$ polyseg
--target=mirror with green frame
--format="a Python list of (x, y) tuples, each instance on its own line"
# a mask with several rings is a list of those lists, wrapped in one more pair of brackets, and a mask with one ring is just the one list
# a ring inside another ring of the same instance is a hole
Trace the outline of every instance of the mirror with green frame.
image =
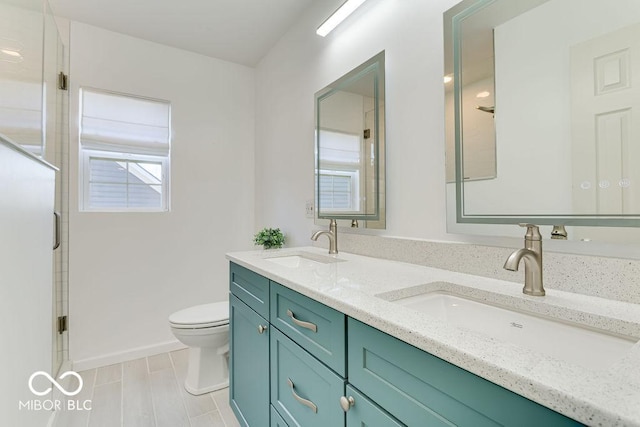
[[(447, 182), (449, 218), (457, 225), (530, 223), (576, 227), (569, 236), (580, 240), (625, 241), (638, 238), (638, 229), (614, 230), (610, 227), (640, 227), (640, 169), (634, 166), (640, 161), (639, 95), (640, 63), (634, 59), (640, 56), (640, 1), (618, 0), (614, 8), (609, 2), (577, 0), (465, 0), (445, 13), (445, 98), (447, 117)], [(594, 228), (608, 227), (606, 231)]]
[(339, 225), (385, 229), (385, 158), (384, 55), (383, 51), (316, 93), (315, 98), (316, 126), (316, 137), (315, 148), (316, 166), (315, 170), (316, 184), (315, 198), (317, 219), (331, 219), (346, 220)]

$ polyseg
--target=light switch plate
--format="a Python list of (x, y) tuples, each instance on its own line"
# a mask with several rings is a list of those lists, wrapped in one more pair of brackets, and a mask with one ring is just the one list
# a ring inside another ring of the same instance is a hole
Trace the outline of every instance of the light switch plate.
[(306, 203), (306, 218), (314, 218), (314, 201), (312, 200), (307, 200)]

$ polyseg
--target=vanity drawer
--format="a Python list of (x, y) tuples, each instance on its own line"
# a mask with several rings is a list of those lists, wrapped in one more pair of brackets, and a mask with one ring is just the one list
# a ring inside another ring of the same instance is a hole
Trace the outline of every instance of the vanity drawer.
[(271, 422), (270, 427), (289, 427), (286, 423), (278, 413), (272, 405), (271, 408)]
[(527, 427), (550, 426), (577, 426), (581, 424), (564, 416), (464, 370), (360, 322), (350, 318), (348, 322), (349, 382), (406, 425), (455, 426), (481, 427), (486, 426), (510, 426)]
[(346, 376), (346, 357), (345, 353), (346, 343), (346, 315), (274, 282), (271, 282), (271, 300), (270, 315), (271, 323), (311, 354), (342, 376)]
[(271, 363), (271, 404), (289, 426), (320, 427), (336, 427), (344, 425), (345, 415), (339, 403), (345, 387), (345, 380), (338, 376), (274, 327), (271, 331), (270, 357)]
[(266, 278), (256, 273), (234, 263), (230, 263), (230, 291), (242, 301), (267, 320), (269, 317), (269, 280)]

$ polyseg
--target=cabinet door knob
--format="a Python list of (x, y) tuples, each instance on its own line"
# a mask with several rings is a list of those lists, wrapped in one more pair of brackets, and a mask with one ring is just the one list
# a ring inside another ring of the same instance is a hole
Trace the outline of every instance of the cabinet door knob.
[(258, 329), (259, 334), (263, 334), (268, 328), (268, 326), (260, 325), (259, 325), (257, 329)]
[(355, 399), (351, 396), (348, 397), (342, 396), (340, 398), (340, 404), (345, 413), (346, 412), (349, 411), (350, 408), (355, 405)]

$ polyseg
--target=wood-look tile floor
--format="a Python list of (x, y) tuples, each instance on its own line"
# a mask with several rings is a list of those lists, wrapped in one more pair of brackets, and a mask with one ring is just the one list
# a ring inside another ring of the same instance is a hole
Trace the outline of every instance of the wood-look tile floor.
[(60, 412), (55, 423), (55, 427), (240, 427), (228, 403), (228, 388), (199, 396), (194, 396), (186, 392), (183, 385), (187, 370), (188, 350), (186, 349), (81, 372), (84, 384), (82, 391), (71, 399), (81, 402), (90, 400), (91, 411), (64, 410)]

